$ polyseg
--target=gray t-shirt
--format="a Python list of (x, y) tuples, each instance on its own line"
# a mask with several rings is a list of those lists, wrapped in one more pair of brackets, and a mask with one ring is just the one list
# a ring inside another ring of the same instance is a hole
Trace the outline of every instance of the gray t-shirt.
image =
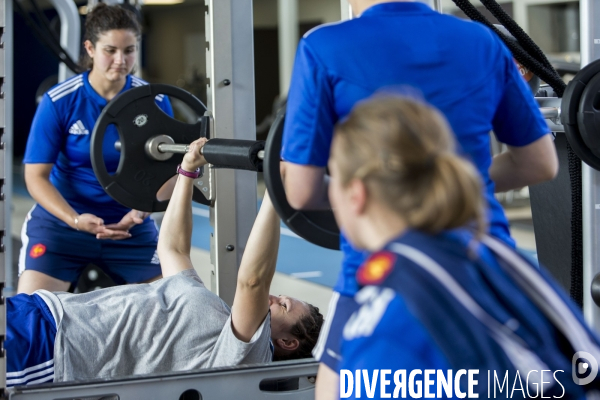
[(231, 310), (221, 299), (207, 289), (195, 271), (190, 269), (173, 276), (148, 284), (136, 284), (109, 288), (83, 294), (53, 293), (43, 290), (35, 291), (48, 305), (56, 321), (57, 329), (54, 352), (55, 382), (187, 370), (234, 365), (271, 362), (272, 358), (270, 338), (270, 314), (247, 344), (234, 336), (231, 325)]

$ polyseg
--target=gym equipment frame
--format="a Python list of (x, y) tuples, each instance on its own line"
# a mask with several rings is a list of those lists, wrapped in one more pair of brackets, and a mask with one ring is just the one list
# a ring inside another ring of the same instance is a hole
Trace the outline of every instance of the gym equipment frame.
[[(46, 385), (5, 389), (6, 366), (4, 356), (0, 361), (2, 398), (19, 399), (125, 399), (153, 398), (168, 399), (217, 399), (238, 398), (242, 392), (249, 398), (257, 399), (276, 396), (292, 396), (299, 399), (314, 399), (314, 379), (318, 365), (313, 359), (257, 366), (175, 373), (167, 375), (139, 376), (116, 380), (100, 380)], [(211, 138), (255, 140), (255, 131), (247, 127), (255, 127), (253, 51), (253, 16), (251, 0), (206, 0), (205, 22), (207, 43), (206, 49), (207, 73), (209, 81), (207, 106), (211, 117)], [(235, 291), (239, 264), (257, 212), (257, 186), (256, 173), (251, 171), (215, 169), (210, 187), (214, 205), (210, 211), (210, 220), (214, 230), (211, 240), (211, 261), (213, 266), (210, 289), (231, 305)], [(6, 333), (5, 309), (0, 303), (1, 335)], [(12, 0), (1, 0), (0, 12), (8, 9), (12, 14)], [(6, 256), (3, 252), (0, 256), (1, 275), (5, 265)], [(4, 212), (0, 216), (0, 233), (4, 234)], [(4, 99), (0, 98), (0, 117), (3, 113)], [(4, 168), (1, 168), (0, 178), (4, 176)], [(5, 17), (0, 14), (0, 25)], [(4, 155), (4, 150), (0, 148), (0, 155)]]
[(12, 2), (4, 0), (0, 2), (0, 398), (5, 398), (7, 394), (5, 389), (6, 385), (6, 353), (4, 347), (4, 341), (6, 337), (6, 323), (5, 288), (12, 285), (12, 278), (10, 250), (11, 246), (10, 223), (7, 224), (5, 215), (10, 215), (10, 208), (12, 177), (10, 173), (4, 174), (11, 169), (4, 167), (12, 165), (12, 48), (13, 44), (12, 37)]
[[(255, 130), (247, 127), (256, 127), (254, 100), (255, 96), (254, 79), (253, 13), (251, 0), (206, 0), (207, 8), (205, 22), (207, 45), (206, 51), (207, 75), (209, 82), (207, 108), (211, 111), (213, 120), (211, 138), (256, 140)], [(230, 170), (215, 170), (214, 189), (215, 204), (210, 210), (211, 225), (215, 228), (211, 240), (211, 260), (214, 267), (211, 277), (211, 290), (221, 297), (225, 302), (231, 305), (234, 297), (237, 279), (237, 272), (257, 211), (257, 183), (256, 174), (248, 171)]]
[(259, 399), (263, 398), (276, 399), (280, 398), (304, 400), (314, 399), (314, 383), (318, 364), (313, 360), (305, 360), (300, 362), (279, 362), (276, 367), (267, 364), (229, 368), (222, 368), (167, 374), (139, 376), (122, 379), (85, 381), (38, 385), (28, 387), (24, 386), (15, 391), (11, 390), (10, 399), (45, 400), (51, 399), (62, 400), (125, 400), (150, 399), (215, 400), (245, 398), (250, 399)]
[[(591, 292), (592, 282), (600, 272), (600, 233), (597, 229), (600, 225), (600, 172), (583, 163), (582, 168), (582, 195), (583, 237), (583, 312), (586, 320), (596, 331), (600, 331), (600, 307), (594, 303)], [(600, 59), (600, 27), (597, 22), (600, 18), (600, 0), (580, 0), (581, 64), (582, 68), (594, 61)]]

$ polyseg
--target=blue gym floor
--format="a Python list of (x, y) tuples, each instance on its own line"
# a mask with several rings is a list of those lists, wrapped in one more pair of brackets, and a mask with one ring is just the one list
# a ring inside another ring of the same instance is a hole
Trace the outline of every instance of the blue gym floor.
[[(325, 249), (307, 242), (297, 236), (282, 224), (281, 229), (281, 235), (277, 271), (298, 278), (330, 287), (334, 286), (341, 265), (342, 257), (342, 252)], [(210, 235), (213, 230), (209, 222), (209, 208), (195, 203), (192, 210), (194, 215), (194, 224), (192, 236), (192, 246), (200, 248), (208, 251), (210, 244)]]
[[(342, 252), (329, 250), (312, 244), (300, 238), (282, 224), (279, 254), (277, 268), (278, 272), (300, 279), (330, 287), (334, 286), (340, 269), (342, 258)], [(210, 235), (213, 230), (209, 222), (209, 207), (193, 203), (193, 219), (192, 246), (205, 250), (210, 252)], [(30, 197), (27, 191), (21, 176), (15, 172), (13, 182), (13, 192), (21, 196)], [(528, 256), (537, 264), (537, 254), (535, 250), (524, 249), (520, 248), (520, 252)]]
[[(341, 264), (342, 256), (341, 252), (325, 249), (309, 243), (294, 234), (282, 224), (277, 271), (294, 277), (329, 287), (334, 287)], [(213, 230), (209, 222), (209, 207), (193, 203), (193, 219), (192, 246), (205, 250), (210, 252), (210, 235)], [(15, 173), (13, 177), (13, 192), (19, 196), (30, 197), (27, 191), (22, 178), (19, 174)]]

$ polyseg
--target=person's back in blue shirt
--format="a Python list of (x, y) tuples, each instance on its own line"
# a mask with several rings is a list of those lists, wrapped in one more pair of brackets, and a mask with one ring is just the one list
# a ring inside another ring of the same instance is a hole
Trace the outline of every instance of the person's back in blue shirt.
[[(282, 155), (285, 160), (295, 164), (325, 167), (328, 159), (334, 124), (345, 117), (356, 103), (382, 90), (401, 90), (405, 87), (415, 88), (425, 100), (439, 109), (447, 118), (457, 138), (463, 154), (477, 166), (485, 183), (491, 233), (512, 245), (507, 220), (499, 203), (494, 197), (494, 185), (488, 172), (492, 160), (490, 152), (490, 131), (494, 131), (500, 142), (516, 147), (528, 145), (548, 133), (548, 129), (528, 88), (515, 66), (511, 55), (495, 34), (481, 25), (438, 13), (421, 3), (409, 2), (391, 2), (372, 6), (358, 18), (345, 22), (317, 27), (303, 38), (299, 45), (288, 100)], [(335, 289), (350, 296), (358, 289), (353, 275), (365, 256), (357, 252), (342, 238), (342, 246), (345, 256), (342, 275)]]

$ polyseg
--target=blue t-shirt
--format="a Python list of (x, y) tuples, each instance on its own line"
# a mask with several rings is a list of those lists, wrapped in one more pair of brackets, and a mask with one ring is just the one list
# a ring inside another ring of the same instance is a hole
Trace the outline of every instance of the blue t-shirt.
[[(424, 4), (415, 2), (391, 2), (372, 6), (356, 19), (318, 27), (306, 34), (299, 44), (288, 99), (283, 141), (282, 157), (287, 161), (300, 165), (327, 166), (334, 125), (348, 114), (356, 103), (385, 88), (409, 87), (418, 90), (424, 99), (439, 109), (447, 118), (457, 138), (462, 154), (474, 163), (482, 175), (486, 188), (491, 233), (512, 245), (507, 221), (500, 204), (494, 197), (494, 185), (488, 174), (491, 161), (489, 132), (493, 131), (500, 142), (513, 146), (525, 146), (547, 134), (549, 130), (529, 89), (517, 69), (510, 52), (492, 31), (480, 24), (437, 13)], [(366, 256), (354, 250), (342, 236), (341, 246), (344, 253), (342, 273), (335, 289), (345, 295), (353, 295), (358, 289), (353, 275)]]
[[(341, 395), (345, 398), (385, 398), (385, 394), (394, 398), (411, 398), (407, 383), (412, 371), (422, 370), (420, 376), (415, 374), (414, 378), (424, 380), (425, 370), (440, 370), (445, 371), (451, 368), (446, 358), (424, 327), (409, 311), (403, 299), (391, 289), (371, 286), (362, 289), (356, 296), (358, 309), (343, 329), (342, 360), (337, 371), (341, 380)], [(397, 380), (406, 382), (403, 389), (394, 394), (396, 387), (393, 375), (399, 370), (406, 370), (405, 376), (396, 376)], [(427, 393), (437, 393), (437, 386), (434, 382)], [(373, 393), (366, 393), (369, 388)], [(381, 384), (387, 380), (387, 384)], [(349, 377), (350, 372), (353, 376)]]
[[(357, 280), (364, 286), (354, 297), (354, 304), (347, 305), (355, 310), (344, 327), (338, 372), (347, 371), (366, 370), (372, 384), (374, 371), (387, 369), (393, 371), (406, 370), (405, 383), (411, 371), (421, 370), (418, 380), (425, 382), (425, 370), (442, 371), (479, 370), (473, 390), (480, 393), (480, 399), (488, 390), (488, 370), (492, 380), (495, 372), (502, 378), (508, 373), (510, 386), (516, 381), (517, 368), (512, 362), (516, 360), (529, 367), (540, 366), (557, 374), (546, 374), (545, 380), (553, 384), (545, 388), (545, 397), (567, 393), (569, 398), (585, 397), (581, 387), (575, 385), (571, 377), (571, 351), (564, 338), (551, 321), (500, 265), (507, 262), (484, 246), (476, 243), (467, 231), (456, 231), (433, 235), (409, 230), (385, 246), (383, 250), (372, 255), (357, 272)], [(512, 348), (494, 334), (501, 327), (505, 327), (515, 341), (524, 347), (517, 357), (509, 355), (499, 343), (504, 343), (507, 349)], [(571, 311), (585, 327), (581, 312), (570, 306)], [(543, 273), (531, 266), (531, 273), (538, 274), (540, 281), (547, 280)], [(464, 392), (468, 383), (468, 374), (461, 377), (461, 386)], [(375, 398), (380, 398), (381, 374), (377, 382)], [(554, 287), (559, 298), (568, 303), (567, 299)], [(343, 386), (347, 394), (349, 390), (347, 376)], [(510, 398), (522, 398), (518, 389)], [(532, 362), (531, 353), (535, 354), (541, 362)], [(393, 382), (386, 392), (391, 393), (395, 386)], [(431, 392), (435, 393), (435, 385), (431, 385)], [(580, 336), (591, 332), (579, 331)], [(363, 376), (363, 399), (365, 388)], [(497, 325), (489, 323), (493, 319)]]
[[(32, 125), (23, 162), (24, 164), (47, 163), (54, 164), (49, 180), (77, 213), (91, 213), (103, 219), (106, 224), (117, 222), (130, 210), (112, 199), (104, 190), (95, 176), (91, 162), (90, 153), (91, 134), (98, 117), (108, 102), (93, 89), (88, 80), (89, 71), (58, 84), (45, 93), (37, 109)], [(114, 144), (119, 138), (115, 126), (110, 125), (105, 133), (104, 146), (104, 157), (108, 172), (113, 174), (118, 166), (121, 153), (114, 149)], [(172, 116), (173, 112), (169, 99), (162, 95), (156, 97), (156, 104), (166, 113)], [(129, 75), (121, 93), (131, 88), (148, 84), (139, 78)], [(64, 224), (39, 205), (33, 212), (33, 216), (54, 219), (60, 224)]]

